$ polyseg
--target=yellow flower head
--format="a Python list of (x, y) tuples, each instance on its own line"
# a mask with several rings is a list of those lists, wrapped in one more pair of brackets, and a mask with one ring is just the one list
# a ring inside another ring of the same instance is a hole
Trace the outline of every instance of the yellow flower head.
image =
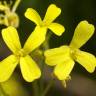
[[(16, 67), (18, 63), (20, 64), (20, 68), (24, 79), (28, 82), (32, 82), (33, 80), (38, 79), (41, 75), (40, 69), (39, 68), (35, 62), (29, 55), (30, 52), (33, 51), (34, 47), (33, 49), (30, 49), (30, 45), (31, 46), (29, 42), (29, 46), (24, 45), (24, 46), (22, 49), (19, 38), (17, 31), (14, 27), (11, 26), (2, 30), (2, 35), (5, 42), (9, 48), (12, 52), (12, 55), (9, 56), (2, 61), (1, 60), (0, 67), (0, 82), (2, 82), (8, 80), (12, 74)], [(26, 43), (28, 43), (27, 41)], [(26, 46), (26, 50), (25, 48)]]
[(38, 37), (38, 43), (37, 41), (38, 45), (39, 45), (44, 42), (47, 31), (48, 28), (53, 31), (56, 35), (61, 36), (62, 34), (65, 30), (65, 28), (60, 24), (52, 22), (60, 15), (61, 11), (61, 9), (56, 6), (57, 5), (51, 4), (48, 8), (46, 13), (44, 19), (42, 20), (39, 14), (33, 9), (32, 8), (28, 8), (26, 12), (25, 13), (25, 17), (32, 21), (36, 24), (36, 29), (35, 27), (34, 33), (30, 34), (32, 35), (36, 35), (35, 36), (34, 40), (36, 38), (37, 39)]
[(87, 71), (91, 73), (94, 72), (95, 68), (96, 60), (95, 56), (87, 52), (81, 51), (79, 48), (87, 42), (93, 34), (95, 29), (93, 25), (88, 23), (87, 21), (81, 21), (76, 28), (74, 34), (73, 38), (69, 46), (66, 45), (65, 47), (65, 45), (58, 48), (51, 49), (46, 51), (45, 52), (46, 61), (45, 61), (48, 65), (52, 66), (56, 66), (54, 70), (54, 74), (56, 75), (59, 80), (66, 80), (67, 77), (69, 77), (70, 73), (71, 72), (73, 68), (75, 63), (74, 61), (75, 61), (81, 64)]
[[(16, 0), (15, 4), (13, 6), (11, 10), (11, 4), (12, 3), (8, 4), (7, 3), (5, 0), (2, 4), (0, 1), (0, 11), (3, 11), (4, 13), (5, 14), (0, 14), (0, 24), (2, 24), (8, 26), (12, 26), (17, 28), (19, 25), (19, 17), (17, 13), (15, 12), (21, 0)], [(3, 3), (4, 3), (4, 4), (3, 5)]]

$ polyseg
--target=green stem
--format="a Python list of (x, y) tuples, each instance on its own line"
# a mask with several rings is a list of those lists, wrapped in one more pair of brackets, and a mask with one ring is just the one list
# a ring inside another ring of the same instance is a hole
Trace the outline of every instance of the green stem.
[(41, 71), (42, 75), (40, 79), (40, 93), (41, 95), (44, 89), (44, 83), (43, 78), (44, 80), (43, 76), (44, 78), (44, 64), (43, 59), (40, 63), (42, 64), (40, 64), (41, 66)]
[[(42, 94), (44, 90), (44, 83), (43, 81), (44, 77), (43, 79), (44, 73), (44, 66), (45, 68), (44, 60), (44, 55), (42, 59), (43, 59), (41, 62), (40, 61), (42, 75), (40, 79), (40, 93), (41, 95), (39, 96), (42, 96)], [(49, 49), (49, 40), (52, 34), (51, 32), (50, 35), (49, 33), (45, 41), (42, 46), (43, 50), (44, 51), (48, 49)], [(47, 88), (46, 92), (48, 90)], [(46, 94), (45, 92), (44, 94)]]
[(41, 96), (46, 96), (46, 95), (52, 86), (54, 82), (54, 79), (52, 79), (48, 84)]
[[(42, 75), (40, 79), (39, 85), (38, 86), (38, 82), (34, 81), (36, 82), (33, 82), (34, 96), (43, 96), (42, 94), (44, 89), (44, 82), (43, 81), (44, 77), (43, 79), (44, 73), (44, 64), (45, 66), (44, 61), (44, 56), (43, 56), (41, 61), (40, 64)], [(49, 41), (51, 34), (48, 34), (48, 35), (45, 42), (44, 42), (42, 47), (42, 51), (49, 49)], [(50, 88), (51, 86), (51, 84), (47, 86), (49, 87), (45, 89), (44, 94), (44, 95), (45, 96), (45, 95)], [(46, 92), (45, 93), (45, 91), (46, 91)]]
[(50, 45), (49, 47), (49, 41), (52, 34), (53, 33), (49, 33), (47, 37), (46, 38), (45, 42), (43, 44), (43, 49), (45, 50), (49, 49)]
[(39, 96), (39, 89), (38, 82), (36, 81), (34, 81), (33, 84), (34, 96)]

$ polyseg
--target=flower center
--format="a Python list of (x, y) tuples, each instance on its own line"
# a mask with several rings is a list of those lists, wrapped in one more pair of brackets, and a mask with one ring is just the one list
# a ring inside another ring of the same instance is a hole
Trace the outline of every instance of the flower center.
[(24, 50), (25, 49), (20, 49), (16, 54), (17, 57), (24, 57), (26, 54)]
[(17, 14), (12, 12), (9, 12), (11, 13), (7, 15), (8, 23), (8, 25), (13, 26), (17, 28), (19, 25), (19, 18)]
[(71, 54), (72, 59), (76, 60), (74, 59), (76, 59), (75, 54), (77, 49), (70, 48), (71, 50), (70, 54)]
[(48, 27), (50, 25), (45, 22), (43, 20), (42, 23), (39, 25), (42, 27)]

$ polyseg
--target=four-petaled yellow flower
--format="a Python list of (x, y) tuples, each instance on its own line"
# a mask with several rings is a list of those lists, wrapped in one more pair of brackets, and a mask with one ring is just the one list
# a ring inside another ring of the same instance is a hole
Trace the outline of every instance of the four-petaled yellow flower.
[(8, 26), (12, 26), (17, 28), (19, 25), (19, 17), (17, 13), (15, 12), (21, 0), (16, 0), (15, 4), (13, 6), (11, 10), (11, 4), (7, 4), (7, 2), (6, 1), (2, 2), (4, 3), (3, 5), (0, 1), (0, 11), (4, 11), (4, 14), (0, 14), (0, 24), (2, 24)]
[(27, 45), (26, 47), (26, 43), (28, 46), (27, 42), (28, 44), (27, 40), (23, 48), (21, 46), (19, 38), (17, 31), (14, 27), (11, 26), (2, 30), (2, 35), (5, 42), (9, 48), (9, 49), (14, 53), (3, 60), (1, 61), (0, 66), (0, 82), (2, 82), (8, 80), (12, 74), (18, 64), (19, 63), (20, 63), (20, 67), (23, 77), (27, 82), (31, 82), (36, 79), (37, 79), (41, 76), (41, 72), (39, 68), (35, 62), (29, 55), (30, 52), (34, 50), (35, 49), (31, 47), (31, 50), (30, 47), (31, 46), (33, 46), (32, 44), (30, 45), (30, 42), (28, 47)]
[[(52, 22), (60, 15), (61, 11), (61, 9), (56, 6), (57, 5), (51, 4), (48, 8), (46, 14), (44, 18), (44, 20), (42, 20), (38, 13), (33, 9), (32, 8), (28, 8), (26, 12), (25, 13), (25, 17), (29, 19), (35, 23), (36, 25), (36, 27), (33, 33), (31, 34), (29, 39), (31, 40), (31, 41), (28, 42), (34, 41), (32, 40), (30, 39), (32, 39), (36, 40), (36, 44), (37, 46), (42, 44), (44, 42), (47, 31), (48, 28), (53, 31), (56, 35), (61, 36), (62, 34), (65, 30), (65, 28), (60, 24)], [(33, 36), (34, 34), (34, 38), (31, 38), (31, 36)], [(37, 40), (38, 38), (38, 42)]]
[(93, 25), (90, 24), (86, 21), (81, 21), (76, 28), (75, 31), (73, 38), (69, 46), (65, 45), (58, 48), (50, 49), (44, 52), (46, 53), (44, 54), (46, 58), (45, 62), (49, 65), (52, 66), (56, 66), (54, 70), (54, 73), (56, 77), (60, 80), (66, 80), (66, 78), (68, 78), (73, 68), (75, 63), (74, 61), (75, 61), (81, 64), (87, 71), (91, 73), (94, 72), (96, 63), (96, 59), (95, 56), (87, 52), (81, 51), (79, 48), (86, 43), (93, 34), (94, 33), (94, 29), (95, 29)]

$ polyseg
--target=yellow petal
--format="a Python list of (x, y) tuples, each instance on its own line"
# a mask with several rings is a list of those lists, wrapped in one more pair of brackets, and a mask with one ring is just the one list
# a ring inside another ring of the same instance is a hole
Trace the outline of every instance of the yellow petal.
[(49, 29), (53, 31), (56, 35), (61, 36), (62, 34), (65, 30), (64, 26), (60, 25), (62, 24), (55, 23), (51, 23), (53, 24), (49, 25)]
[(75, 60), (83, 66), (87, 71), (91, 73), (94, 72), (96, 63), (96, 59), (95, 56), (87, 52), (82, 51), (78, 50), (75, 52)]
[(6, 59), (5, 58), (2, 62), (1, 60), (0, 67), (0, 82), (3, 82), (9, 79), (12, 74), (18, 63), (18, 62), (17, 58), (13, 55), (8, 56)]
[(10, 9), (6, 6), (0, 4), (0, 11), (3, 11), (8, 10)]
[(54, 21), (60, 14), (61, 13), (61, 9), (56, 6), (57, 5), (51, 4), (48, 8), (44, 19), (43, 22), (44, 22), (48, 25)]
[(46, 30), (47, 31), (45, 27), (42, 27), (42, 28), (38, 26), (37, 26), (33, 32), (31, 34), (25, 43), (24, 47), (24, 51), (25, 49), (26, 53), (29, 53), (38, 47), (44, 42), (46, 34)]
[(30, 8), (28, 8), (25, 13), (25, 17), (34, 22), (35, 24), (40, 25), (42, 21), (39, 15), (34, 9)]
[(60, 46), (62, 47), (51, 49), (50, 49), (46, 51), (45, 52), (44, 54), (46, 58), (45, 59), (46, 64), (51, 65), (49, 66), (54, 66), (54, 65), (63, 63), (63, 62), (69, 58), (70, 58), (70, 50), (68, 46)]
[(93, 34), (95, 29), (93, 25), (88, 23), (87, 21), (81, 21), (76, 28), (75, 31), (73, 38), (71, 42), (70, 46), (75, 48), (79, 48), (83, 45), (90, 39)]
[(37, 65), (33, 59), (28, 55), (24, 57), (21, 57), (20, 60), (20, 66), (23, 77), (27, 82), (31, 82), (35, 80), (36, 79), (40, 78), (41, 74), (39, 67)]
[(54, 68), (54, 73), (59, 80), (66, 80), (70, 74), (73, 68), (75, 63), (72, 59), (69, 59), (65, 61), (61, 64), (56, 65), (55, 70)]
[(21, 47), (21, 46), (19, 38), (17, 31), (14, 27), (11, 26), (2, 30), (2, 35), (5, 42), (9, 48), (13, 53), (15, 53), (22, 48)]
[(9, 26), (9, 22), (7, 17), (5, 17), (3, 21), (3, 24), (7, 26), (8, 27)]

